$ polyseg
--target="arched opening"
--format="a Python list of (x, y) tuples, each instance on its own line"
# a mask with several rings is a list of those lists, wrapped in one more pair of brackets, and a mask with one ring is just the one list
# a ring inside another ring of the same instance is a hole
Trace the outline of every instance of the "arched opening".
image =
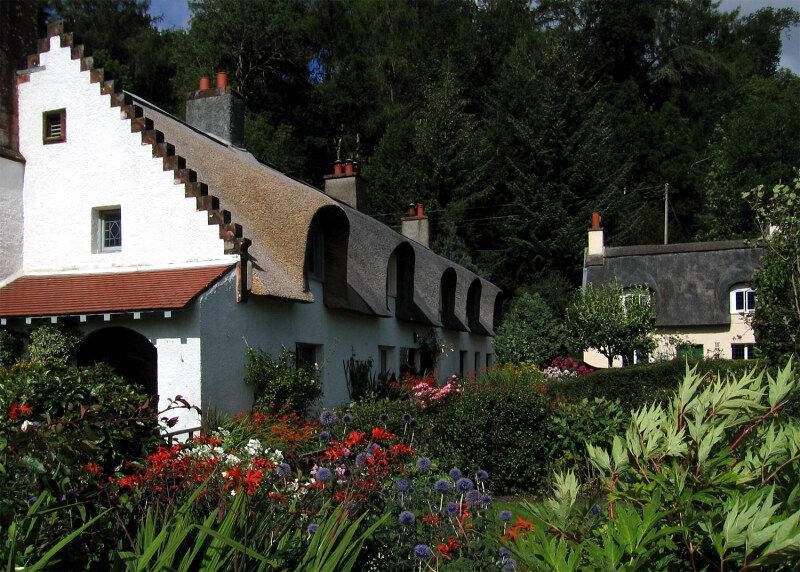
[(347, 254), (349, 238), (349, 220), (342, 210), (335, 206), (326, 206), (319, 209), (314, 216), (309, 227), (307, 238), (305, 260), (305, 270), (306, 288), (310, 279), (317, 280), (323, 283), (323, 298), (326, 306), (335, 308), (345, 306), (348, 298), (347, 279)]
[(456, 271), (452, 268), (448, 268), (443, 272), (440, 282), (440, 294), (439, 317), (440, 322), (447, 328), (454, 329), (465, 330), (466, 328), (456, 316), (455, 312), (457, 277)]
[(480, 280), (476, 278), (469, 287), (467, 295), (467, 316), (469, 329), (474, 333), (489, 335), (489, 333), (480, 321), (480, 316), (481, 310), (480, 305), (482, 293), (482, 286)]
[(390, 258), (387, 276), (387, 293), (396, 295), (395, 314), (399, 319), (414, 321), (417, 314), (413, 299), (414, 285), (415, 254), (413, 248), (406, 242), (397, 247)]
[(502, 292), (498, 292), (495, 298), (492, 327), (496, 332), (502, 322), (503, 314), (503, 310), (504, 296)]
[(129, 382), (140, 386), (150, 395), (158, 394), (157, 373), (157, 351), (147, 338), (130, 329), (122, 327), (109, 327), (94, 332), (85, 338), (77, 350), (77, 366), (84, 366), (93, 365), (97, 363), (105, 363), (112, 367), (116, 373)]

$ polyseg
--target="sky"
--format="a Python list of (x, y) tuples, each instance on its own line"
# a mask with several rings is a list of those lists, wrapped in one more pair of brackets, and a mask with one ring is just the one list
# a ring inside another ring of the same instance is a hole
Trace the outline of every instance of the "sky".
[[(154, 16), (164, 16), (159, 28), (186, 28), (191, 14), (187, 0), (151, 0), (150, 14)], [(783, 42), (783, 48), (780, 66), (789, 68), (796, 74), (800, 75), (800, 27), (795, 27), (784, 33)], [(720, 10), (731, 11), (739, 6), (743, 15), (757, 10), (762, 7), (771, 6), (776, 8), (791, 7), (800, 10), (800, 0), (721, 0)]]

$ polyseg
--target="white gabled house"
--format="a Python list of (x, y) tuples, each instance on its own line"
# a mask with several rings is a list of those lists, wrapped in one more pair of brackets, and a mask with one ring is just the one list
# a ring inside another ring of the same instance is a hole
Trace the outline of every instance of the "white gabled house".
[[(493, 364), (491, 339), (499, 314), (501, 295), (499, 288), (427, 249), (427, 220), (421, 208), (403, 221), (406, 237), (364, 214), (365, 192), (354, 165), (338, 166), (322, 191), (294, 179), (259, 161), (240, 146), (242, 105), (221, 74), (214, 89), (206, 82), (188, 98), (187, 124), (129, 93), (119, 91), (57, 24), (14, 78), (13, 127), (18, 130), (18, 144), (9, 137), (0, 156), (0, 209), (6, 223), (0, 227), (0, 325), (23, 332), (46, 322), (74, 324), (85, 335), (77, 353), (78, 363), (109, 362), (125, 375), (148, 384), (163, 399), (180, 394), (191, 403), (234, 414), (251, 406), (252, 390), (243, 383), (247, 344), (276, 354), (285, 345), (304, 359), (322, 363), (326, 407), (348, 399), (342, 363), (354, 353), (359, 359), (371, 358), (382, 374), (419, 364), (418, 340), (432, 330), (449, 350), (442, 355), (437, 368), (448, 376)], [(179, 426), (193, 427), (199, 420), (184, 414)]]

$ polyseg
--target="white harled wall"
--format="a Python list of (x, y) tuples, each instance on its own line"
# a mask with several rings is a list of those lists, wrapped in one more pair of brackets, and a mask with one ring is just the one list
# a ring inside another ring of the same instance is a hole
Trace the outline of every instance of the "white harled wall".
[[(219, 408), (231, 413), (247, 410), (251, 406), (252, 390), (243, 384), (247, 345), (267, 351), (276, 356), (283, 345), (294, 351), (296, 342), (322, 346), (318, 360), (323, 369), (324, 407), (336, 406), (348, 400), (343, 364), (354, 353), (359, 360), (374, 359), (373, 372), (377, 373), (379, 366), (379, 346), (395, 348), (389, 357), (393, 360), (389, 369), (397, 374), (400, 347), (417, 347), (413, 334), (425, 335), (430, 326), (399, 321), (394, 318), (382, 318), (344, 311), (330, 311), (323, 305), (322, 283), (311, 280), (310, 286), (318, 303), (305, 304), (268, 297), (251, 296), (246, 304), (229, 303), (235, 294), (235, 276), (227, 276), (200, 297), (200, 337), (202, 341), (203, 389), (203, 402), (220, 404)], [(485, 365), (486, 354), (493, 354), (491, 338), (467, 333), (439, 329), (437, 333), (451, 350), (443, 354), (437, 365), (440, 380), (459, 372), (459, 350), (468, 350), (467, 372), (473, 370), (475, 352), (479, 352), (481, 365)]]
[[(121, 119), (120, 107), (110, 107), (110, 95), (101, 95), (99, 83), (91, 83), (89, 71), (80, 72), (80, 61), (70, 59), (70, 48), (60, 48), (59, 37), (51, 37), (49, 51), (41, 54), (40, 65), (44, 69), (30, 73), (30, 81), (19, 84), (20, 151), (26, 159), (24, 190), (24, 217), (27, 222), (24, 232), (23, 268), (25, 273), (80, 272), (123, 269), (165, 268), (235, 261), (238, 257), (224, 255), (224, 242), (219, 239), (217, 225), (207, 225), (207, 212), (196, 210), (195, 199), (185, 199), (183, 185), (174, 185), (172, 171), (163, 171), (161, 158), (152, 158), (152, 146), (141, 144), (141, 135), (130, 131), (130, 121)], [(114, 253), (93, 253), (94, 237), (92, 231), (93, 207), (121, 206), (122, 222), (122, 250)], [(66, 142), (43, 145), (43, 112), (66, 108)]]

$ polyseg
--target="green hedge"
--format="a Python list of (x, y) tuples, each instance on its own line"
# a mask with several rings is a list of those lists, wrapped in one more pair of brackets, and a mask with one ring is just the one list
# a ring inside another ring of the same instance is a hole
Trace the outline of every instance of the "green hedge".
[[(610, 400), (619, 400), (620, 405), (625, 412), (638, 408), (645, 404), (666, 399), (684, 378), (687, 370), (687, 362), (679, 360), (639, 365), (624, 368), (602, 369), (581, 377), (566, 379), (553, 384), (551, 388), (559, 397), (571, 400), (592, 399), (600, 397)], [(699, 372), (706, 374), (722, 374), (729, 373), (736, 377), (759, 366), (759, 361), (731, 360), (696, 360), (688, 362), (688, 368), (697, 367)]]

